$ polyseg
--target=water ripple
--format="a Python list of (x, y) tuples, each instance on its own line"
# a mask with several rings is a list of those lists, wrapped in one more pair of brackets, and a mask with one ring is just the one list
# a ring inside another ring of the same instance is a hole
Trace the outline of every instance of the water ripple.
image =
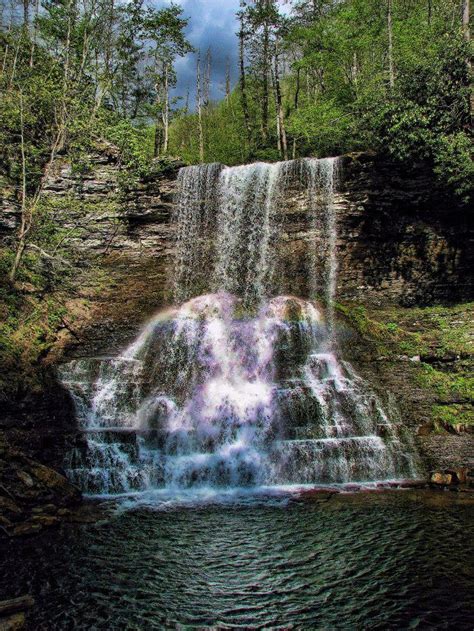
[(5, 598), (31, 592), (37, 603), (30, 620), (30, 629), (204, 629), (368, 629), (372, 630), (431, 629), (472, 630), (474, 623), (474, 567), (473, 563), (474, 505), (438, 495), (411, 492), (353, 496), (338, 495), (325, 503), (232, 507), (215, 505), (192, 509), (155, 512), (140, 506), (134, 510), (115, 514), (108, 523), (75, 527), (22, 542), (11, 541), (0, 565), (0, 587)]

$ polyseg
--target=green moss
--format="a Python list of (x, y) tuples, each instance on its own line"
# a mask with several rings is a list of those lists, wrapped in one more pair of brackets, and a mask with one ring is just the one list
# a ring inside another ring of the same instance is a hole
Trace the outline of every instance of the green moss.
[(435, 405), (432, 409), (433, 419), (435, 423), (440, 423), (446, 425), (451, 425), (455, 426), (459, 425), (466, 426), (474, 426), (474, 410), (472, 405), (453, 404), (448, 406)]
[(424, 390), (426, 401), (433, 401), (431, 416), (434, 425), (442, 432), (445, 425), (472, 425), (474, 416), (474, 333), (472, 329), (474, 318), (474, 302), (456, 305), (415, 308), (392, 307), (380, 309), (372, 309), (352, 304), (338, 305), (338, 311), (363, 338), (365, 343), (373, 345), (379, 355), (391, 361), (397, 361), (407, 357), (421, 357), (421, 361), (411, 363), (406, 378), (413, 388)]
[(461, 374), (439, 370), (430, 365), (422, 363), (417, 374), (417, 380), (420, 386), (429, 388), (435, 392), (438, 399), (447, 401), (454, 400), (462, 400), (470, 401), (474, 394), (474, 377), (470, 374)]
[(403, 354), (412, 355), (416, 354), (417, 345), (418, 340), (416, 336), (402, 329), (396, 322), (392, 321), (385, 322), (375, 318), (368, 311), (366, 307), (360, 305), (344, 304), (338, 304), (336, 307), (338, 312), (344, 316), (351, 326), (363, 337), (368, 339), (373, 345), (376, 350), (377, 354), (390, 358)]

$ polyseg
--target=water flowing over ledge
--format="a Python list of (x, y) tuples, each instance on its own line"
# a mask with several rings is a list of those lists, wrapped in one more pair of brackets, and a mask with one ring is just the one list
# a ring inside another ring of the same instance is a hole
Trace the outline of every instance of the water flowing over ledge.
[[(78, 360), (63, 367), (62, 380), (74, 396), (78, 417), (87, 437), (87, 447), (71, 452), (67, 474), (89, 494), (117, 494), (159, 490), (171, 495), (186, 491), (274, 488), (318, 484), (336, 484), (416, 477), (418, 468), (413, 447), (352, 367), (338, 358), (334, 309), (337, 267), (336, 245), (337, 223), (334, 202), (338, 173), (338, 159), (311, 159), (228, 168), (215, 164), (181, 169), (175, 212), (178, 231), (173, 289), (176, 306), (154, 317), (134, 343), (116, 358)], [(306, 266), (312, 295), (307, 298), (278, 294), (278, 265), (274, 245), (281, 236), (276, 212), (289, 186), (297, 186), (305, 193), (313, 231), (324, 235), (322, 250), (312, 249)]]

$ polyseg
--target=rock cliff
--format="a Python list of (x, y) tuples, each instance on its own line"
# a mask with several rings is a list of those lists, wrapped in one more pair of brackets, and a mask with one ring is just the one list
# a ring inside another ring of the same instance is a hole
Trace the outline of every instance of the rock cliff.
[[(340, 175), (336, 202), (338, 231), (337, 248), (338, 271), (337, 296), (340, 301), (349, 300), (377, 306), (446, 303), (470, 300), (473, 295), (474, 231), (472, 218), (467, 211), (435, 186), (427, 168), (416, 164), (409, 172), (401, 166), (375, 155), (361, 154), (342, 157), (340, 164)], [(85, 173), (75, 173), (66, 159), (58, 159), (44, 191), (50, 200), (53, 214), (67, 232), (70, 245), (78, 249), (83, 264), (92, 261), (104, 271), (104, 281), (100, 291), (88, 296), (92, 304), (89, 314), (80, 325), (80, 353), (106, 349), (119, 344), (158, 308), (170, 302), (169, 288), (176, 227), (173, 222), (172, 204), (180, 162), (157, 163), (149, 176), (142, 181), (124, 181), (118, 154), (114, 147), (106, 146), (90, 156), (90, 169)], [(298, 190), (290, 191), (280, 215), (281, 237), (277, 248), (280, 260), (280, 290), (305, 296), (308, 292), (306, 268), (309, 248), (321, 249), (321, 235), (311, 232), (305, 198)], [(4, 209), (1, 236), (7, 240), (16, 226), (17, 207), (9, 190), (4, 196)]]
[[(125, 180), (116, 148), (107, 145), (90, 156), (90, 170), (76, 174), (66, 158), (58, 158), (44, 190), (52, 217), (59, 222), (80, 261), (77, 288), (67, 303), (69, 318), (60, 329), (54, 347), (44, 361), (48, 376), (40, 393), (26, 396), (20, 407), (16, 401), (4, 415), (0, 425), (8, 430), (10, 444), (21, 447), (31, 429), (36, 436), (29, 453), (58, 468), (61, 452), (76, 439), (70, 405), (59, 388), (54, 396), (47, 393), (59, 386), (52, 376), (55, 364), (67, 357), (113, 353), (135, 335), (138, 329), (157, 309), (169, 304), (176, 227), (173, 221), (173, 198), (180, 161), (156, 162), (150, 176), (141, 180)], [(364, 305), (372, 310), (468, 301), (473, 299), (474, 228), (468, 212), (435, 187), (424, 165), (414, 165), (410, 171), (373, 154), (343, 156), (336, 198), (338, 279), (336, 300), (346, 305)], [(348, 356), (384, 395), (390, 389), (402, 411), (403, 421), (417, 429), (433, 423), (429, 412), (436, 401), (426, 388), (415, 386), (417, 368), (407, 357), (382, 359), (376, 343), (369, 354), (370, 334), (342, 334), (341, 343)], [(309, 247), (319, 248), (322, 236), (311, 231), (304, 195), (295, 188), (281, 206), (278, 257), (281, 261), (280, 291), (304, 296), (308, 293), (306, 268)], [(429, 466), (471, 465), (474, 441), (471, 435), (441, 437), (428, 430), (420, 440)], [(18, 222), (18, 206), (13, 192), (4, 186), (3, 215), (0, 224), (0, 238), (8, 242)]]

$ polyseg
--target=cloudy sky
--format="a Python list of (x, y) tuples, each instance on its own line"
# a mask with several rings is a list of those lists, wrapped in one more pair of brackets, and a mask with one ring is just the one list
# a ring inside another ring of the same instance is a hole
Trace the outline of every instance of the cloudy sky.
[[(226, 63), (228, 57), (231, 65), (231, 81), (234, 86), (238, 79), (238, 44), (236, 33), (239, 27), (235, 16), (240, 4), (239, 0), (173, 0), (183, 8), (185, 17), (189, 18), (187, 37), (194, 47), (201, 50), (201, 56), (205, 57), (207, 50), (210, 46), (213, 60), (212, 71), (211, 98), (217, 100), (224, 96)], [(189, 55), (184, 59), (178, 60), (176, 67), (178, 78), (177, 95), (185, 97), (189, 86), (190, 92), (190, 105), (194, 106), (195, 88), (196, 60), (195, 55)], [(151, 0), (152, 4), (158, 8), (171, 5), (172, 0)], [(285, 13), (289, 13), (289, 5), (288, 0), (280, 0), (280, 9)]]
[[(236, 33), (238, 29), (235, 15), (239, 7), (239, 0), (175, 0), (175, 3), (183, 7), (185, 16), (190, 18), (187, 33), (188, 39), (196, 49), (200, 49), (204, 58), (207, 48), (211, 47), (212, 57), (212, 74), (211, 95), (212, 99), (221, 99), (224, 95), (226, 63), (226, 58), (230, 59), (232, 84), (236, 82), (238, 73), (237, 66), (237, 57), (238, 51)], [(177, 94), (184, 97), (189, 85), (191, 106), (194, 102), (196, 62), (195, 55), (189, 55), (184, 59), (178, 60), (176, 67), (178, 78)], [(156, 0), (152, 3), (159, 8), (170, 4), (172, 0)]]

